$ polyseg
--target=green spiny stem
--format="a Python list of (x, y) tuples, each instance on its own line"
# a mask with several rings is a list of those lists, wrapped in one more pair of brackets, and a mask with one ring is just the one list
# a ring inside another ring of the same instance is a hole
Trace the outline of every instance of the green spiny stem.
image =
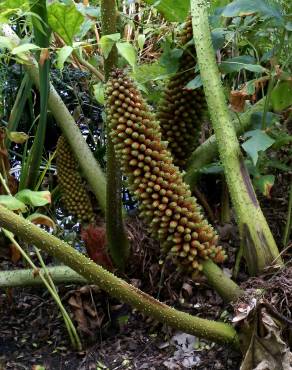
[(192, 334), (215, 342), (222, 343), (231, 344), (237, 348), (239, 347), (239, 341), (238, 336), (234, 328), (228, 324), (199, 318), (176, 310), (162, 303), (107, 271), (59, 239), (36, 226), (30, 222), (15, 214), (2, 206), (0, 206), (0, 226), (12, 232), (28, 243), (33, 244), (42, 250), (48, 253), (71, 268), (90, 282), (99, 286), (109, 294), (136, 308), (145, 314), (154, 318), (159, 321), (164, 323), (184, 332)]
[(245, 249), (244, 252), (250, 273), (253, 274), (259, 273), (271, 265), (281, 265), (282, 263), (275, 241), (259, 205), (247, 171), (233, 125), (228, 111), (212, 44), (210, 30), (208, 20), (207, 1), (201, 0), (191, 0), (191, 6), (193, 29), (193, 35), (196, 48), (199, 67), (209, 110), (218, 145), (219, 154), (223, 165), (226, 179), (232, 200), (237, 216), (237, 220), (241, 239)]
[[(197, 181), (200, 175), (200, 169), (212, 162), (218, 154), (218, 147), (215, 135), (213, 135), (209, 138), (194, 151), (189, 159), (187, 167), (187, 171), (183, 179), (193, 188)], [(232, 121), (237, 136), (242, 134), (249, 129), (252, 124), (252, 114), (263, 111), (265, 104), (266, 98), (263, 98), (255, 104), (247, 109), (240, 117), (240, 121), (236, 119)]]
[[(109, 251), (114, 263), (119, 269), (123, 270), (127, 259), (129, 255), (129, 243), (124, 229), (122, 209), (121, 185), (122, 187), (120, 167), (117, 161), (113, 143), (110, 136), (110, 130), (108, 122), (106, 123), (107, 139), (107, 145), (106, 149), (107, 161), (107, 195), (106, 218), (106, 224), (107, 238), (109, 247)], [(101, 9), (102, 31), (103, 35), (112, 34), (117, 32), (117, 16), (118, 14), (115, 0), (101, 0)], [(105, 79), (108, 80), (111, 70), (117, 66), (117, 61), (118, 57), (116, 47), (114, 46), (104, 63), (105, 75)]]
[(203, 273), (207, 278), (208, 282), (226, 302), (236, 301), (239, 297), (243, 295), (244, 291), (240, 289), (238, 285), (231, 280), (215, 263), (209, 260), (203, 262)]
[(36, 133), (31, 150), (30, 151), (28, 159), (29, 162), (28, 175), (25, 182), (25, 187), (33, 189), (36, 183), (42, 158), (47, 122), (47, 113), (49, 89), (50, 62), (48, 49), (49, 47), (51, 30), (48, 25), (48, 17), (46, 5), (46, 0), (31, 1), (31, 11), (41, 18), (43, 21), (43, 28), (41, 31), (36, 21), (36, 17), (32, 17), (33, 30), (36, 44), (43, 49), (41, 51), (37, 52), (39, 72), (40, 88), (40, 114)]
[[(79, 164), (84, 176), (91, 188), (99, 203), (101, 210), (105, 213), (106, 203), (106, 183), (104, 174), (97, 162), (92, 153), (68, 109), (55, 89), (51, 83), (48, 102), (48, 108), (49, 108), (68, 141), (73, 152)], [(39, 73), (37, 65), (33, 57), (28, 52), (27, 54), (30, 58), (30, 64), (26, 64), (25, 67), (30, 77), (38, 89), (40, 89)], [(5, 24), (0, 27), (0, 33), (12, 39), (17, 46), (21, 41), (9, 25)]]
[[(35, 270), (29, 269), (19, 269), (21, 270), (0, 271), (0, 288), (16, 287), (37, 286), (44, 284), (43, 283), (39, 275), (39, 269)], [(52, 280), (56, 284), (86, 284), (87, 280), (85, 279), (70, 268), (66, 266), (56, 266), (52, 267), (45, 267)], [(42, 269), (41, 271), (43, 274), (44, 272)]]

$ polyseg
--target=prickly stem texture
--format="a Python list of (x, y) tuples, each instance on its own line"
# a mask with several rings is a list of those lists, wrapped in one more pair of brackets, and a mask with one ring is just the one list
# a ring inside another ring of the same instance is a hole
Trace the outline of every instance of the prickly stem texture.
[[(174, 164), (182, 168), (184, 168), (188, 159), (195, 147), (198, 143), (198, 139), (202, 122), (206, 113), (206, 104), (203, 89), (199, 88), (192, 90), (185, 87), (189, 81), (193, 80), (196, 76), (195, 69), (196, 61), (194, 44), (186, 46), (181, 58), (179, 68), (175, 75), (171, 77), (166, 87), (162, 98), (158, 107), (157, 117), (160, 123), (162, 139), (168, 142), (168, 147), (173, 156)], [(184, 27), (179, 37), (181, 45), (184, 46), (192, 41), (193, 34), (192, 29), (191, 17), (188, 18)]]
[(215, 134), (219, 152), (232, 202), (236, 213), (242, 245), (244, 246), (244, 253), (250, 273), (251, 274), (257, 274), (262, 272), (273, 265), (273, 269), (277, 266), (281, 266), (283, 263), (276, 244), (268, 224), (264, 216), (257, 200), (238, 140), (236, 136), (236, 132), (231, 120), (224, 93), (213, 47), (208, 16), (208, 1), (200, 0), (191, 0), (191, 8), (193, 29), (193, 33), (201, 76), (208, 105), (211, 119)]
[(171, 155), (162, 141), (159, 130), (159, 126), (133, 82), (120, 70), (115, 70), (107, 84), (106, 93), (107, 97), (106, 112), (111, 129), (111, 135), (117, 155), (121, 163), (122, 172), (127, 176), (130, 189), (140, 202), (141, 215), (148, 223), (153, 236), (159, 239), (165, 252), (173, 257), (174, 262), (179, 266), (193, 273), (202, 270), (201, 260), (211, 259), (220, 262), (225, 258), (222, 248), (217, 246), (218, 237), (201, 212), (201, 207), (197, 204), (196, 199), (192, 197), (188, 186), (182, 181), (182, 176), (177, 167), (173, 164)]
[(112, 296), (122, 301), (131, 305), (148, 316), (152, 317), (165, 324), (173, 327), (178, 330), (219, 343), (230, 344), (239, 349), (239, 338), (236, 331), (230, 324), (208, 320), (181, 312), (164, 304), (109, 272), (86, 257), (64, 242), (23, 218), (17, 215), (0, 205), (0, 226), (10, 231), (26, 242), (34, 245), (53, 256), (58, 260), (71, 268), (90, 282), (97, 285), (102, 289)]
[(95, 216), (88, 192), (86, 191), (85, 184), (78, 170), (78, 165), (67, 141), (64, 136), (60, 136), (57, 145), (57, 159), (56, 163), (57, 165), (58, 181), (60, 185), (63, 197), (64, 204), (69, 211), (81, 221), (86, 222), (94, 222)]

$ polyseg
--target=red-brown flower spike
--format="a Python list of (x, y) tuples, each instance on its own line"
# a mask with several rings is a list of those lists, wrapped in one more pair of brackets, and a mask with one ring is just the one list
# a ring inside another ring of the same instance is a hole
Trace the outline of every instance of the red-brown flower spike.
[(218, 238), (214, 230), (204, 218), (200, 207), (192, 196), (188, 185), (184, 183), (180, 171), (173, 163), (171, 155), (161, 138), (158, 124), (133, 82), (120, 70), (115, 70), (107, 84), (106, 93), (107, 100), (106, 107), (106, 113), (111, 129), (111, 135), (117, 155), (120, 161), (122, 172), (127, 176), (130, 190), (140, 202), (141, 215), (146, 221), (153, 236), (159, 239), (165, 253), (172, 255), (176, 264), (184, 267), (193, 272), (202, 269), (201, 260), (210, 258), (218, 260), (223, 253), (217, 242)]
[(79, 221), (89, 223), (95, 221), (95, 216), (91, 202), (83, 180), (78, 170), (78, 165), (69, 145), (64, 136), (60, 136), (57, 145), (57, 158), (56, 163), (57, 167), (58, 181), (61, 189), (63, 201), (65, 206), (73, 215), (77, 217)]
[[(168, 147), (173, 156), (174, 164), (179, 166), (180, 168), (184, 168), (187, 160), (197, 144), (201, 125), (205, 115), (206, 115), (207, 109), (204, 93), (202, 88), (191, 90), (186, 88), (187, 83), (196, 78), (195, 67), (196, 63), (195, 52), (195, 48), (192, 44), (185, 47), (178, 70), (175, 75), (171, 77), (166, 87), (158, 107), (157, 117), (160, 123), (162, 139), (168, 141)], [(189, 17), (187, 20), (184, 28), (179, 36), (182, 47), (192, 40), (193, 35), (191, 18)]]

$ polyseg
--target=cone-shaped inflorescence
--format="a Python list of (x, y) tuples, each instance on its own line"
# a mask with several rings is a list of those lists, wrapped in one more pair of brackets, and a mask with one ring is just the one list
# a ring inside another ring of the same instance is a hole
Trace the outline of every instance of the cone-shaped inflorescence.
[[(175, 75), (171, 77), (166, 87), (158, 108), (157, 117), (160, 122), (161, 131), (163, 140), (168, 141), (168, 147), (172, 154), (174, 159), (174, 163), (181, 168), (184, 168), (187, 160), (198, 143), (201, 124), (206, 114), (207, 108), (204, 93), (202, 88), (192, 89), (186, 89), (186, 84), (196, 77), (195, 68), (196, 63), (195, 54), (195, 46), (192, 44), (186, 47), (182, 55), (178, 71)], [(184, 28), (179, 37), (181, 45), (184, 46), (192, 40), (192, 25), (191, 18), (189, 17)]]
[(115, 70), (107, 84), (106, 93), (107, 97), (106, 112), (111, 129), (111, 134), (117, 155), (121, 163), (122, 172), (127, 176), (130, 190), (140, 202), (141, 215), (146, 221), (153, 236), (160, 240), (164, 253), (172, 255), (177, 266), (182, 266), (192, 272), (202, 269), (200, 260), (210, 258), (218, 262), (224, 260), (224, 253), (221, 248), (217, 246), (217, 234), (204, 218), (201, 212), (201, 207), (197, 204), (196, 199), (192, 197), (188, 186), (182, 181), (182, 176), (177, 167), (173, 164), (171, 155), (166, 146), (161, 140), (159, 125), (149, 110), (141, 95), (130, 79), (120, 70)]
[(79, 221), (89, 223), (94, 221), (95, 217), (92, 205), (87, 191), (86, 190), (84, 182), (82, 179), (78, 170), (78, 165), (67, 141), (64, 136), (60, 136), (57, 145), (57, 158), (56, 162), (57, 166), (58, 181), (60, 185), (62, 193), (64, 205), (73, 215), (77, 217)]

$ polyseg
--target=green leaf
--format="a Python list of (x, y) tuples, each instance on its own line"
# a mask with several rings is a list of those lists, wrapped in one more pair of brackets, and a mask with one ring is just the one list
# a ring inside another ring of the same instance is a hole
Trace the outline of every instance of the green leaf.
[(65, 45), (57, 52), (57, 67), (61, 70), (63, 69), (65, 61), (67, 60), (72, 53), (74, 49), (71, 46)]
[(120, 40), (120, 33), (114, 33), (116, 34), (105, 35), (101, 37), (100, 41), (100, 45), (104, 58), (107, 59), (111, 51), (114, 44), (119, 40)]
[(168, 21), (175, 22), (184, 22), (189, 12), (190, 5), (190, 1), (188, 0), (158, 0), (160, 1), (154, 0), (145, 0), (145, 2), (149, 4), (154, 6)]
[(9, 195), (0, 195), (0, 204), (10, 210), (14, 211), (18, 211), (25, 212), (26, 210), (26, 205), (21, 201), (17, 199), (13, 196)]
[(256, 189), (257, 189), (265, 196), (270, 199), (271, 197), (271, 190), (274, 184), (275, 178), (275, 176), (271, 175), (264, 175), (258, 177), (253, 180), (253, 183)]
[[(260, 129), (263, 125), (263, 120), (264, 112), (256, 112), (252, 114), (250, 120), (252, 130), (253, 129)], [(279, 116), (271, 112), (266, 112), (266, 118), (265, 116), (266, 122), (266, 127), (270, 127), (274, 125), (275, 123), (279, 121)]]
[(27, 133), (21, 132), (11, 131), (7, 130), (7, 136), (9, 139), (11, 141), (18, 144), (22, 144), (26, 142), (29, 138), (29, 135), (25, 134)]
[(30, 43), (26, 43), (24, 44), (23, 44), (13, 48), (11, 51), (11, 54), (15, 55), (30, 51), (31, 50), (39, 50), (40, 48), (40, 47), (34, 44)]
[(194, 90), (202, 86), (203, 85), (202, 82), (200, 74), (199, 76), (198, 74), (195, 78), (188, 82), (186, 86), (185, 85), (185, 89), (192, 90)]
[(47, 9), (48, 11), (48, 20), (49, 24), (53, 31), (60, 35), (67, 45), (72, 45), (74, 36), (78, 33), (81, 26), (84, 20), (84, 16), (78, 11), (74, 3), (70, 1), (70, 2), (66, 4), (56, 1), (49, 5)]
[(94, 94), (95, 98), (99, 104), (103, 105), (105, 104), (104, 91), (104, 85), (101, 81), (93, 86), (94, 90)]
[(138, 45), (140, 50), (142, 50), (144, 46), (146, 37), (144, 34), (139, 34), (137, 40)]
[(273, 90), (271, 94), (271, 98), (272, 106), (275, 111), (281, 111), (287, 108), (292, 105), (292, 81), (281, 81)]
[(248, 95), (253, 95), (255, 93), (256, 89), (256, 83), (255, 85), (256, 80), (251, 80), (247, 82), (246, 85), (246, 91)]
[(135, 49), (132, 44), (131, 44), (127, 42), (122, 42), (124, 43), (117, 43), (116, 45), (119, 53), (122, 57), (126, 59), (133, 69), (135, 68), (137, 59), (137, 54)]
[(166, 42), (163, 47), (163, 53), (161, 57), (160, 58), (160, 64), (167, 69), (167, 73), (174, 73), (178, 70), (179, 66), (180, 59), (183, 53), (182, 49), (175, 48), (171, 49), (170, 44), (169, 42)]
[(33, 191), (28, 189), (24, 189), (19, 192), (15, 195), (16, 198), (26, 204), (33, 206), (43, 206), (47, 204), (51, 203), (51, 195), (49, 191)]
[(21, 13), (26, 12), (29, 8), (29, 2), (26, 0), (1, 0), (0, 3), (0, 22), (3, 23), (8, 23), (12, 20), (8, 19), (13, 15), (17, 15), (17, 18), (20, 18)]
[(161, 66), (161, 64), (157, 62), (153, 62), (153, 63), (139, 65), (131, 74), (136, 81), (140, 84), (144, 84), (148, 82), (149, 81), (155, 81), (164, 79), (168, 77), (165, 68)]
[(247, 16), (248, 15), (258, 14), (267, 18), (275, 18), (282, 19), (282, 16), (280, 8), (278, 4), (270, 2), (266, 0), (256, 0), (258, 1), (250, 0), (235, 0), (226, 6), (222, 12), (222, 16), (227, 17)]
[(265, 68), (257, 64), (254, 64), (255, 62), (254, 58), (250, 56), (246, 55), (244, 56), (235, 57), (224, 61), (220, 64), (219, 63), (219, 68), (222, 73), (226, 74), (234, 72), (238, 72), (243, 69), (258, 73), (262, 73), (267, 72)]
[(244, 138), (250, 138), (242, 144), (242, 146), (245, 151), (251, 158), (254, 165), (256, 166), (256, 165), (258, 158), (258, 154), (260, 151), (264, 151), (270, 147), (275, 141), (263, 131), (261, 130), (251, 130), (253, 131), (249, 131), (244, 134)]
[(213, 47), (215, 50), (220, 49), (224, 46), (225, 42), (225, 37), (227, 33), (228, 35), (228, 31), (227, 31), (223, 28), (219, 28), (212, 30), (211, 34)]

